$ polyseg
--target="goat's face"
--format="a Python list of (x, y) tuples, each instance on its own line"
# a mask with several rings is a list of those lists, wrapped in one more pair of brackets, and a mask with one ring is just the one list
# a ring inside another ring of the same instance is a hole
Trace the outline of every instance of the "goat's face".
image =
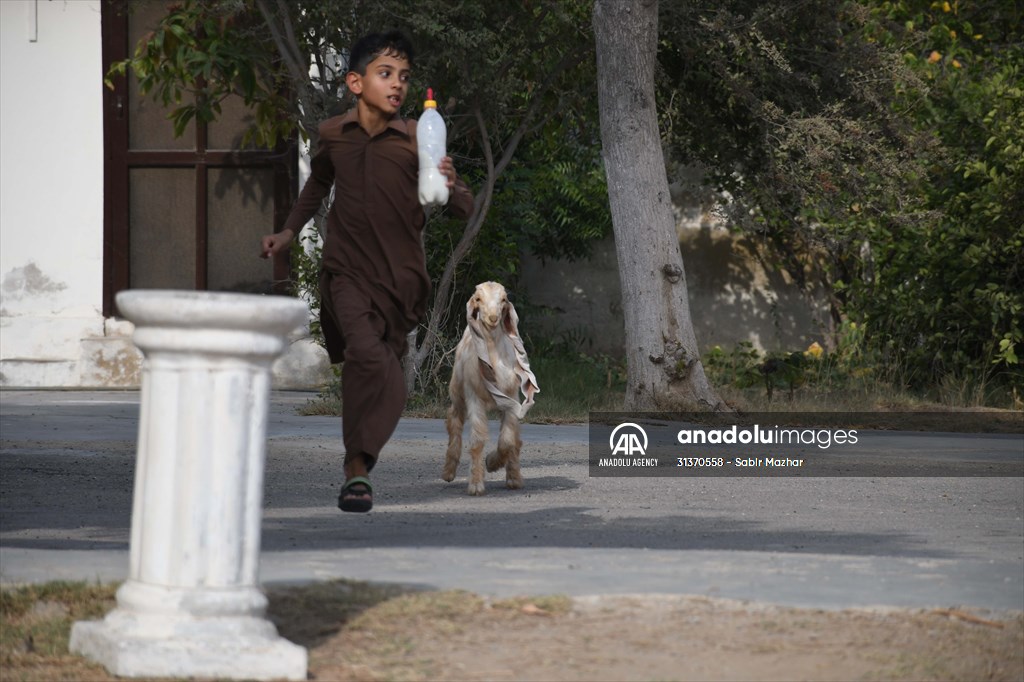
[(507, 333), (518, 333), (517, 326), (518, 321), (512, 305), (509, 301), (505, 289), (501, 284), (494, 282), (485, 282), (477, 285), (474, 294), (467, 303), (467, 321), (479, 321), (489, 329), (493, 330), (501, 323)]

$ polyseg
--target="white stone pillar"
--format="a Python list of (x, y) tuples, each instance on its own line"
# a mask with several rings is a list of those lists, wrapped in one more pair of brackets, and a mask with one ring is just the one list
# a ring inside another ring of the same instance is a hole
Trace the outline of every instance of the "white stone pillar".
[(131, 529), (129, 578), (117, 592), (117, 608), (100, 621), (74, 623), (69, 648), (103, 664), (111, 673), (122, 676), (209, 677), (243, 679), (307, 679), (307, 650), (279, 637), (273, 624), (263, 617), (267, 602), (258, 585), (264, 462), (272, 361), (283, 352), (288, 334), (307, 320), (308, 310), (301, 301), (284, 297), (202, 292), (135, 290), (117, 294), (117, 307), (135, 326), (133, 340), (145, 356), (141, 386), (141, 407)]

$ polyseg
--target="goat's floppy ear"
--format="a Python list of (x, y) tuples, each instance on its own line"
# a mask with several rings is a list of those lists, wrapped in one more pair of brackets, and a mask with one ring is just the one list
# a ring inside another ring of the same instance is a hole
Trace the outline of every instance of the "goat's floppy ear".
[(502, 322), (505, 332), (510, 335), (519, 337), (518, 324), (519, 319), (514, 306), (510, 300), (507, 303), (506, 311)]
[(477, 319), (479, 312), (479, 307), (476, 305), (477, 301), (477, 297), (475, 293), (467, 300), (466, 309), (466, 316), (467, 322), (471, 322)]

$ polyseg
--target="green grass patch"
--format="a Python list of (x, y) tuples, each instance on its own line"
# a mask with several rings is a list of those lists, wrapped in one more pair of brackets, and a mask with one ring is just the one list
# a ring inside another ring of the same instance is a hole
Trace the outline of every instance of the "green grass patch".
[(585, 421), (589, 412), (621, 410), (625, 391), (625, 374), (624, 365), (604, 356), (592, 357), (580, 354), (576, 355), (565, 354), (560, 356), (549, 356), (531, 357), (531, 367), (538, 379), (540, 391), (533, 406), (527, 416), (526, 421), (538, 423), (556, 423)]
[(730, 348), (714, 347), (701, 358), (709, 379), (730, 406), (743, 412), (817, 412), (938, 411), (992, 409), (1020, 411), (1024, 406), (1019, 397), (1005, 391), (1005, 387), (979, 382), (973, 377), (948, 375), (938, 384), (924, 388), (910, 388), (911, 382), (872, 353), (862, 349), (862, 331), (852, 323), (845, 326), (838, 347), (828, 350), (815, 343), (801, 350), (764, 352), (754, 348), (750, 342), (740, 342)]
[(2, 680), (85, 680), (108, 679), (103, 668), (82, 658), (69, 654), (68, 647), (71, 626), (75, 621), (98, 619), (114, 607), (117, 585), (76, 582), (53, 582), (0, 590), (0, 667), (3, 671)]
[[(540, 390), (535, 403), (524, 421), (530, 423), (566, 423), (586, 421), (588, 413), (592, 411), (617, 411), (621, 409), (625, 388), (625, 367), (623, 362), (604, 356), (593, 356), (561, 350), (557, 352), (530, 353), (531, 367), (538, 379)], [(404, 415), (410, 417), (445, 419), (449, 405), (446, 376), (420, 392), (409, 397)], [(311, 416), (336, 416), (341, 414), (340, 379), (336, 379), (299, 410), (300, 414)]]
[[(740, 412), (818, 412), (943, 411), (971, 409), (1003, 409), (1019, 412), (1024, 406), (1021, 397), (990, 385), (979, 384), (968, 377), (951, 376), (926, 390), (908, 388), (910, 383), (863, 348), (862, 330), (852, 323), (845, 326), (836, 348), (826, 349), (815, 343), (802, 350), (763, 352), (742, 341), (731, 347), (716, 346), (701, 356), (705, 372), (726, 404)], [(536, 423), (585, 423), (590, 412), (617, 412), (622, 410), (626, 386), (626, 361), (604, 355), (588, 355), (575, 350), (570, 343), (540, 343), (528, 353), (541, 390), (524, 422)], [(408, 398), (405, 416), (444, 420), (449, 404), (447, 392), (448, 373), (441, 372), (425, 387)], [(336, 374), (329, 386), (300, 410), (300, 414), (337, 416), (341, 414), (340, 373)]]

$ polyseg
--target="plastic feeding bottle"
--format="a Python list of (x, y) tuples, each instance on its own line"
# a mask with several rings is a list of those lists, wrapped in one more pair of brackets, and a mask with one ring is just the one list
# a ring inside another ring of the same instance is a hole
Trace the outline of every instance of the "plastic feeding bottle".
[(437, 111), (432, 89), (428, 88), (427, 99), (424, 103), (424, 110), (417, 124), (417, 138), (419, 162), (419, 201), (424, 206), (446, 205), (449, 197), (449, 191), (446, 183), (447, 179), (441, 172), (438, 167), (442, 159), (446, 154), (446, 128), (443, 119)]

